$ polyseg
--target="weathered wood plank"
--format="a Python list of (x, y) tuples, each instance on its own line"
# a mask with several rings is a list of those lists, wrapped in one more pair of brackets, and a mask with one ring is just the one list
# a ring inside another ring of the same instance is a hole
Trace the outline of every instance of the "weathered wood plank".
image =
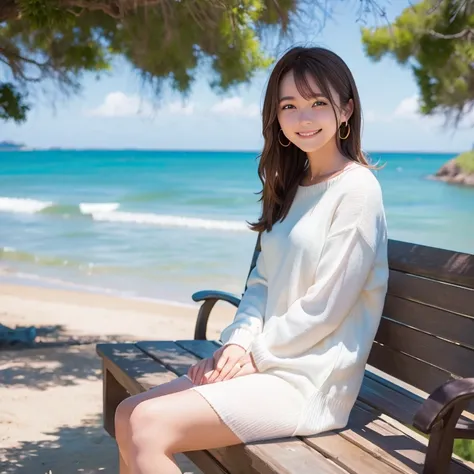
[[(369, 446), (368, 442), (364, 449), (353, 443), (348, 437), (341, 436), (339, 432), (332, 432), (319, 435), (302, 438), (304, 442), (311, 446), (326, 457), (332, 459), (334, 463), (342, 467), (352, 474), (377, 474), (381, 473), (388, 474), (412, 474), (416, 472), (394, 459), (390, 460), (385, 459), (390, 455), (383, 451), (377, 446)], [(341, 432), (343, 433), (348, 432), (349, 428)], [(395, 464), (399, 469), (394, 467)]]
[(177, 340), (176, 344), (191, 353), (202, 359), (205, 358), (212, 357), (214, 353), (221, 345), (217, 341), (213, 341), (181, 340)]
[[(431, 365), (412, 357), (375, 342), (372, 347), (368, 360), (368, 364), (381, 370), (391, 375), (396, 378), (422, 390), (431, 394), (434, 390), (445, 382), (452, 379), (451, 374), (437, 367)], [(423, 377), (419, 376), (423, 373)]]
[[(118, 382), (131, 394), (136, 394), (160, 384), (165, 383), (173, 379), (168, 370), (159, 365), (153, 366), (149, 365), (149, 357), (136, 347), (135, 344), (120, 343), (114, 344), (105, 343), (97, 345), (97, 352), (104, 360), (107, 367), (112, 373)], [(133, 374), (133, 377), (126, 375), (127, 374)]]
[[(414, 414), (415, 412), (427, 397), (428, 395), (412, 387), (402, 383), (386, 374), (378, 375), (371, 370), (366, 370), (365, 376), (375, 382), (379, 388), (379, 390), (383, 390), (386, 394), (385, 397), (392, 398), (397, 395), (392, 395), (392, 392), (397, 392), (403, 396), (399, 401), (404, 406), (406, 410)], [(471, 402), (464, 411), (460, 420), (467, 423), (474, 420), (474, 402)]]
[(296, 438), (289, 439), (278, 439), (260, 443), (255, 443), (211, 451), (222, 464), (229, 466), (231, 474), (312, 474), (316, 473), (327, 474), (348, 474), (348, 472), (335, 465), (331, 460), (326, 458), (310, 447)]
[(103, 385), (103, 425), (106, 431), (113, 437), (115, 437), (115, 413), (118, 406), (121, 402), (129, 396), (129, 394), (122, 385), (117, 380), (111, 371), (109, 370), (107, 361), (103, 359), (102, 365)]
[[(321, 454), (309, 449), (301, 441), (293, 440), (289, 448), (287, 441), (233, 446), (209, 451), (224, 467), (233, 473), (278, 474), (311, 474), (315, 471), (330, 474), (344, 474), (344, 471), (325, 459)], [(187, 374), (188, 367), (202, 358), (192, 354), (175, 342), (167, 341), (140, 341), (137, 345), (142, 351), (158, 362), (166, 365), (169, 370), (177, 375)], [(206, 358), (215, 351), (217, 346), (210, 341), (194, 341), (187, 344), (188, 341), (179, 341), (183, 344), (193, 347), (195, 351), (204, 354)]]
[[(446, 341), (434, 336), (414, 329), (383, 317), (380, 323), (375, 339), (384, 346), (411, 356), (435, 366), (453, 374), (463, 377), (472, 377), (474, 368), (474, 350)], [(402, 381), (404, 377), (399, 377)]]
[[(428, 439), (404, 424), (397, 421), (380, 411), (360, 401), (355, 404), (357, 409), (355, 412), (357, 417), (361, 417), (363, 423), (373, 423), (377, 432), (382, 428), (388, 433), (392, 433), (391, 437), (395, 440), (394, 447), (401, 459), (410, 459), (412, 467), (419, 466), (415, 469), (421, 469), (426, 455)], [(473, 464), (463, 460), (454, 454), (450, 463), (450, 474), (472, 474)], [(364, 428), (363, 433), (363, 439), (369, 440), (372, 434)], [(359, 420), (354, 426), (358, 426), (360, 422)], [(387, 437), (388, 442), (393, 443)]]
[[(462, 344), (468, 347), (474, 348), (474, 318), (460, 315), (455, 313), (444, 310), (391, 295), (387, 295), (384, 307), (383, 316), (442, 338)], [(469, 290), (472, 294), (472, 305), (474, 308), (474, 290)], [(467, 304), (469, 300), (463, 300)]]
[(474, 306), (471, 301), (474, 301), (474, 290), (456, 285), (435, 280), (394, 270), (390, 270), (387, 294), (392, 296), (404, 298), (404, 299), (438, 308), (453, 313), (474, 317)]
[(388, 243), (388, 251), (389, 267), (394, 270), (422, 276), (449, 283), (456, 284), (470, 288), (474, 288), (474, 255), (410, 243), (393, 240), (390, 239)]
[(199, 359), (182, 347), (177, 344), (173, 341), (139, 341), (135, 345), (151, 358), (159, 362), (169, 371), (179, 376), (182, 376), (187, 374), (189, 367), (199, 361)]
[(193, 451), (184, 453), (186, 457), (190, 459), (203, 473), (208, 474), (231, 474), (228, 470), (223, 467), (222, 464), (209, 453), (206, 451)]

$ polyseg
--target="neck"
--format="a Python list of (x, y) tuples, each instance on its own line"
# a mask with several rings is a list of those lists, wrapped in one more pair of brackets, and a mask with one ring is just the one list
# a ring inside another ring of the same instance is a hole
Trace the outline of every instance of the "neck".
[(341, 154), (337, 147), (335, 140), (331, 140), (322, 148), (314, 152), (307, 153), (309, 164), (309, 174), (308, 178), (315, 179), (319, 176), (323, 176), (337, 171), (346, 164), (349, 160)]

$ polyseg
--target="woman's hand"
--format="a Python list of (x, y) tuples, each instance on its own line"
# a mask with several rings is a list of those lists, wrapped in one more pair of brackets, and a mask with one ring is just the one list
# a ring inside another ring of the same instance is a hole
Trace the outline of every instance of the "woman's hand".
[(239, 371), (233, 375), (234, 379), (236, 377), (253, 374), (254, 373), (258, 373), (258, 371), (251, 353), (245, 355), (241, 358), (239, 362), (240, 366), (241, 366)]
[(214, 362), (214, 370), (208, 379), (208, 383), (212, 383), (230, 379), (234, 377), (242, 368), (242, 363), (239, 362), (246, 354), (246, 350), (241, 346), (234, 344), (230, 344), (222, 347), (215, 352), (213, 356)]
[(189, 368), (188, 371), (188, 376), (194, 385), (201, 385), (207, 383), (209, 375), (212, 374), (214, 367), (214, 361), (213, 356), (209, 358), (203, 359)]

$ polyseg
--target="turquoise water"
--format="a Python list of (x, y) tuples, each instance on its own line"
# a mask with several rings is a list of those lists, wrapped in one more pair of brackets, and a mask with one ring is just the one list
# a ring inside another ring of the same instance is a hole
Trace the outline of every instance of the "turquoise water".
[[(247, 229), (246, 221), (256, 220), (259, 211), (258, 194), (260, 185), (257, 175), (257, 153), (225, 152), (126, 151), (59, 151), (4, 152), (0, 154), (0, 270), (3, 279), (20, 279), (25, 282), (67, 286), (124, 294), (130, 296), (171, 300), (189, 304), (192, 291), (209, 288), (241, 292), (248, 269), (256, 235)], [(391, 238), (467, 252), (474, 253), (474, 190), (426, 179), (454, 155), (411, 153), (370, 153), (372, 161), (380, 160), (387, 165), (377, 174), (382, 186)]]

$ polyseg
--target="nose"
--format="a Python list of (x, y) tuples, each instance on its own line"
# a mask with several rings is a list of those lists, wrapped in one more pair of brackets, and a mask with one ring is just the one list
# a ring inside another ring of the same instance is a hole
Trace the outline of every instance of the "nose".
[(312, 115), (309, 111), (302, 111), (299, 118), (301, 124), (311, 124), (313, 120)]

